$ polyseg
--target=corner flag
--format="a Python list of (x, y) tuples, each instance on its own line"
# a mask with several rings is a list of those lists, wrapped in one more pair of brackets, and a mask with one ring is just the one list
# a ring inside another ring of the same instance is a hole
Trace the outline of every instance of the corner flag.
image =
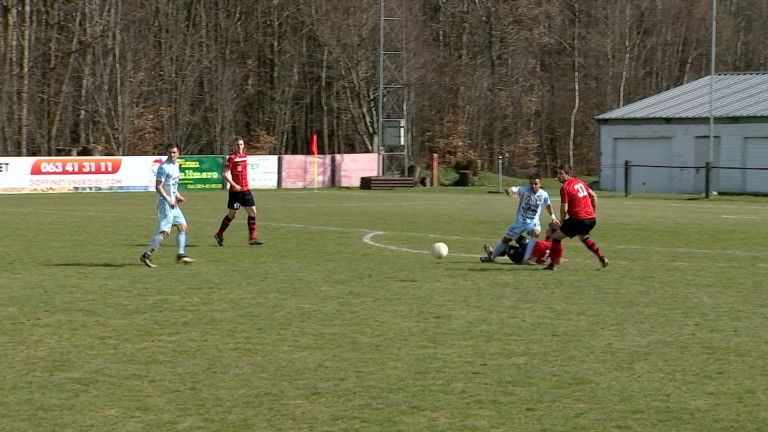
[(316, 133), (311, 135), (310, 146), (310, 153), (314, 156), (316, 156), (318, 152), (317, 147), (317, 137)]

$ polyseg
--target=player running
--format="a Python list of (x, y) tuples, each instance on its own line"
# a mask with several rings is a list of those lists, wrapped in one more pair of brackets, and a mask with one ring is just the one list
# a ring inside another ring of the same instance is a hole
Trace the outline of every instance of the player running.
[(588, 235), (596, 225), (597, 194), (593, 191), (581, 180), (573, 176), (571, 166), (563, 165), (558, 168), (557, 180), (562, 184), (560, 191), (561, 200), (560, 215), (563, 222), (553, 236), (549, 259), (549, 263), (543, 270), (554, 270), (562, 255), (562, 247), (561, 240), (566, 237), (571, 238), (578, 236), (586, 247), (597, 257), (604, 269), (609, 263), (597, 246)]

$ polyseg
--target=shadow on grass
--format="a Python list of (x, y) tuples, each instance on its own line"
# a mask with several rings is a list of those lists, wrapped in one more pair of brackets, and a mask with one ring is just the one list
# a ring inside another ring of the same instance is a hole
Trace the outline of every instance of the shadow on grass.
[(467, 267), (450, 269), (453, 270), (470, 271), (477, 272), (500, 271), (512, 271), (535, 270), (539, 270), (543, 268), (539, 266), (528, 266), (509, 264), (511, 265), (498, 265), (492, 266), (486, 265), (483, 267)]
[(124, 263), (120, 264), (108, 263), (59, 263), (57, 264), (52, 264), (49, 266), (58, 267), (96, 267), (113, 268), (130, 267), (136, 264), (130, 264)]

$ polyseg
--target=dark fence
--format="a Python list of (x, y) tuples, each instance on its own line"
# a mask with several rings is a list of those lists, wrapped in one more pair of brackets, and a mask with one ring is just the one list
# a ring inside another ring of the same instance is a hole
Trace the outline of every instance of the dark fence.
[(717, 166), (713, 165), (709, 162), (707, 162), (702, 166), (665, 165), (638, 164), (634, 164), (627, 160), (624, 161), (624, 178), (625, 196), (629, 196), (631, 193), (631, 168), (636, 167), (659, 168), (684, 169), (705, 169), (705, 197), (710, 198), (712, 188), (711, 185), (711, 176), (712, 170), (718, 169), (725, 170), (755, 170), (768, 171), (768, 167), (746, 167), (724, 166)]

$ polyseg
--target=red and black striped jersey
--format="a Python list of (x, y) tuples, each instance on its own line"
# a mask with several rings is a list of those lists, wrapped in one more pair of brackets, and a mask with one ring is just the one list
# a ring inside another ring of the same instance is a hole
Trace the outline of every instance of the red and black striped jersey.
[[(240, 186), (242, 191), (249, 191), (247, 171), (247, 154), (232, 154), (226, 159), (225, 169), (230, 171), (233, 181)], [(232, 186), (230, 184), (230, 190), (232, 190)]]

